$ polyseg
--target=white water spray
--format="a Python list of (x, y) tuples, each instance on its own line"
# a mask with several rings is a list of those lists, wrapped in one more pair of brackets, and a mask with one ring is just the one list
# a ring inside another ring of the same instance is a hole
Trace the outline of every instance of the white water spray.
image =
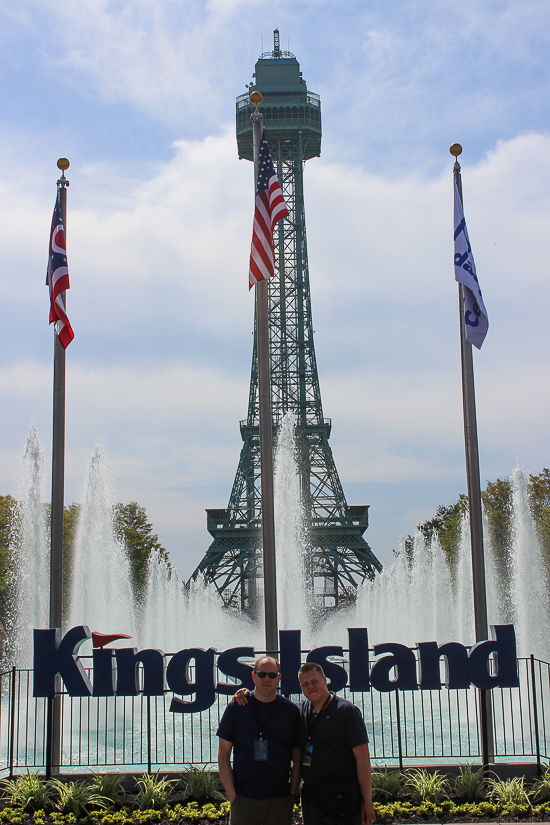
[(301, 628), (303, 633), (307, 634), (311, 615), (308, 603), (304, 572), (306, 545), (306, 539), (296, 449), (296, 415), (288, 411), (283, 418), (279, 430), (275, 458), (274, 487), (276, 567), (277, 586), (278, 618), (279, 629), (292, 629)]
[[(466, 516), (462, 522), (459, 558), (452, 579), (438, 539), (428, 542), (418, 533), (409, 557), (402, 541), (398, 558), (372, 581), (359, 588), (355, 605), (331, 615), (323, 625), (310, 632), (303, 562), (305, 541), (295, 441), (295, 417), (287, 414), (281, 425), (276, 456), (275, 490), (279, 625), (280, 629), (303, 629), (308, 644), (345, 643), (347, 626), (368, 626), (371, 644), (391, 640), (411, 645), (426, 640), (473, 642), (474, 632), (469, 527)], [(86, 623), (92, 630), (127, 633), (137, 647), (154, 646), (173, 652), (183, 647), (212, 646), (219, 650), (240, 645), (264, 646), (263, 625), (224, 609), (214, 587), (195, 582), (186, 591), (176, 572), (154, 556), (150, 560), (147, 594), (143, 604), (135, 606), (131, 588), (129, 561), (124, 547), (116, 537), (113, 520), (114, 499), (108, 465), (100, 444), (91, 453), (74, 553), (69, 626)], [(514, 621), (518, 638), (518, 653), (550, 660), (550, 641), (546, 632), (550, 617), (547, 576), (528, 503), (525, 480), (519, 469), (512, 474), (512, 545), (508, 562), (493, 552), (486, 524), (484, 531), (489, 624)], [(12, 631), (14, 659), (20, 667), (31, 663), (32, 628), (48, 626), (49, 554), (42, 490), (43, 457), (34, 427), (27, 438), (12, 547), (15, 553), (18, 612)], [(508, 594), (503, 592), (503, 581), (512, 581)]]
[(12, 649), (9, 656), (18, 667), (29, 667), (32, 663), (32, 629), (40, 627), (47, 627), (49, 623), (49, 547), (46, 513), (43, 494), (43, 474), (44, 458), (34, 424), (29, 432), (23, 457), (14, 518), (15, 527), (12, 531), (10, 545), (14, 555), (14, 583), (16, 608), (12, 625)]
[(69, 627), (85, 623), (93, 631), (125, 633), (135, 638), (136, 628), (133, 597), (130, 580), (130, 566), (124, 546), (115, 534), (113, 516), (114, 501), (109, 468), (102, 445), (97, 443), (91, 454), (74, 550)]
[(519, 648), (523, 656), (533, 652), (549, 661), (550, 645), (548, 630), (550, 616), (548, 582), (536, 533), (529, 506), (525, 479), (521, 470), (517, 468), (511, 475), (512, 491), (512, 504), (514, 515), (512, 531), (512, 547), (511, 551), (512, 571), (512, 589), (514, 620)]
[[(468, 645), (475, 641), (469, 518), (465, 515), (462, 520), (458, 561), (452, 582), (437, 536), (428, 543), (421, 534), (416, 533), (411, 559), (407, 558), (403, 543), (397, 560), (372, 582), (365, 583), (359, 590), (355, 606), (344, 613), (334, 615), (325, 626), (324, 632), (344, 640), (346, 628), (352, 626), (368, 626), (370, 645), (391, 639), (411, 646), (422, 640), (458, 641)], [(548, 662), (550, 655), (550, 641), (547, 630), (550, 619), (547, 576), (527, 498), (526, 484), (521, 469), (512, 472), (512, 514), (513, 536), (511, 552), (512, 586), (508, 602), (503, 601), (501, 580), (507, 572), (499, 569), (505, 562), (494, 553), (486, 523), (484, 521), (484, 540), (488, 618), (489, 625), (513, 621), (516, 629), (519, 656), (526, 656), (532, 653)], [(510, 605), (513, 616), (506, 615)]]

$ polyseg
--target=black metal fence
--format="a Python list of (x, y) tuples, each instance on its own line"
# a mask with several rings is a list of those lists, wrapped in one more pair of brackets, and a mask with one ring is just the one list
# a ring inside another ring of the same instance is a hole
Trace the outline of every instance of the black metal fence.
[[(208, 710), (194, 714), (179, 714), (168, 711), (172, 695), (98, 698), (72, 698), (61, 694), (61, 772), (179, 770), (190, 765), (212, 766), (217, 762), (217, 725), (229, 698), (217, 695), (215, 702)], [(451, 690), (433, 690), (351, 693), (346, 689), (341, 692), (361, 709), (369, 732), (371, 757), (376, 765), (401, 766), (435, 763), (440, 764), (480, 760), (479, 693), (476, 689)], [(493, 689), (492, 718), (495, 761), (540, 761), (550, 756), (550, 665), (532, 657), (518, 660), (519, 688)], [(0, 774), (12, 776), (30, 770), (45, 771), (47, 700), (32, 698), (32, 671), (13, 668), (0, 674)]]

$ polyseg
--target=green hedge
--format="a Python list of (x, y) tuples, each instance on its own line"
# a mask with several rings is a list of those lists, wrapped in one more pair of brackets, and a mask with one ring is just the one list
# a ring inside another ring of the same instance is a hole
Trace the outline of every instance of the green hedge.
[(451, 800), (446, 800), (437, 805), (430, 803), (415, 806), (412, 802), (400, 801), (386, 804), (375, 802), (374, 806), (378, 822), (388, 823), (407, 821), (438, 820), (496, 818), (510, 820), (525, 818), (534, 818), (543, 821), (550, 821), (550, 802), (546, 802), (539, 805), (500, 805), (486, 801), (458, 804)]
[(230, 804), (226, 801), (216, 805), (211, 803), (200, 806), (195, 802), (190, 802), (184, 805), (179, 803), (157, 811), (153, 810), (137, 811), (125, 807), (119, 810), (110, 810), (92, 813), (88, 816), (77, 819), (74, 814), (66, 814), (57, 812), (47, 813), (43, 811), (38, 811), (31, 815), (20, 808), (7, 807), (0, 811), (0, 823), (7, 825), (76, 825), (77, 821), (81, 825), (147, 825), (161, 822), (178, 823), (215, 822), (226, 818), (230, 809)]
[[(184, 805), (179, 803), (161, 810), (133, 811), (126, 807), (119, 810), (109, 810), (78, 819), (72, 814), (37, 812), (32, 816), (20, 808), (7, 807), (0, 811), (0, 824), (5, 825), (140, 825), (160, 823), (203, 823), (227, 820), (230, 808), (229, 802), (199, 806), (195, 801)], [(447, 821), (484, 819), (515, 820), (528, 818), (550, 821), (550, 802), (537, 805), (512, 805), (504, 806), (485, 801), (458, 804), (448, 799), (437, 805), (426, 803), (417, 806), (407, 800), (385, 804), (374, 802), (378, 822), (384, 823), (419, 822), (431, 820)], [(295, 813), (299, 814), (299, 806), (295, 806)]]

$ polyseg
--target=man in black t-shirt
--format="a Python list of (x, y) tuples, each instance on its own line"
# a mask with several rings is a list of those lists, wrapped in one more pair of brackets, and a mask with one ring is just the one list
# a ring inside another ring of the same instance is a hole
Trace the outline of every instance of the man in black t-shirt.
[[(300, 739), (300, 712), (294, 704), (276, 693), (281, 677), (278, 661), (271, 657), (263, 657), (254, 664), (253, 677), (255, 688), (246, 705), (240, 706), (232, 701), (223, 713), (217, 733), (219, 740), (218, 760), (220, 777), (231, 806), (231, 825), (291, 825), (294, 799), (299, 783)], [(233, 751), (233, 769), (230, 763)]]
[(372, 825), (376, 819), (372, 802), (372, 786), (368, 738), (362, 715), (357, 707), (348, 701), (328, 691), (326, 678), (320, 665), (310, 662), (301, 666), (298, 676), (306, 701), (301, 704), (301, 725), (300, 734), (302, 749), (301, 775), (303, 780), (302, 795), (302, 814), (304, 825)]

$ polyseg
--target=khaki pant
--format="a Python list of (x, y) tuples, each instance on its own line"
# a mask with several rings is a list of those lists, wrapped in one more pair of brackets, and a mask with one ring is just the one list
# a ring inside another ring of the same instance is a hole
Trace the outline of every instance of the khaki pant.
[(231, 825), (291, 825), (294, 805), (294, 796), (288, 796), (280, 798), (261, 799), (255, 799), (241, 796), (237, 796), (231, 806)]

